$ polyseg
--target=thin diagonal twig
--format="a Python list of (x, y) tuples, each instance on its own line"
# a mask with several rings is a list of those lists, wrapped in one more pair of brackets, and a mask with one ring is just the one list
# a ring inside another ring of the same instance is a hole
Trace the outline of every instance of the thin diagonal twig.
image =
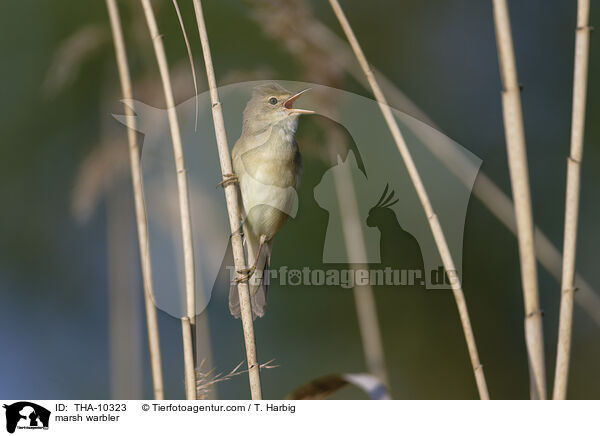
[[(131, 120), (128, 129), (129, 152), (136, 218), (144, 291), (144, 295), (153, 385), (155, 399), (164, 399), (164, 391), (161, 356), (160, 351), (160, 340), (157, 316), (157, 310), (153, 300), (154, 294), (147, 221), (140, 164), (140, 152), (136, 137), (135, 120), (133, 109), (125, 103), (124, 107), (126, 115)], [(123, 97), (124, 100), (133, 100), (131, 81), (121, 23), (116, 0), (106, 0), (114, 43)]]
[[(456, 271), (443, 231), (429, 198), (418, 171), (402, 135), (397, 123), (366, 58), (342, 9), (337, 0), (329, 0), (334, 12), (339, 21), (361, 67), (369, 82), (370, 86), (401, 155), (427, 217), (445, 269), (449, 274)], [(473, 332), (460, 280), (452, 280), (452, 287), (467, 345), (479, 393), (481, 399), (489, 399), (483, 368), (480, 362)]]
[(191, 48), (185, 28), (182, 16), (178, 5), (177, 0), (172, 0), (174, 7), (176, 11), (184, 39), (186, 47), (191, 69), (192, 75), (195, 94), (194, 93), (195, 103), (195, 130), (197, 129), (198, 119), (198, 89), (195, 68)]
[(575, 51), (571, 135), (570, 156), (567, 162), (567, 179), (563, 252), (562, 275), (562, 290), (557, 355), (553, 399), (566, 399), (572, 331), (574, 293), (575, 289), (575, 263), (579, 205), (581, 163), (583, 155), (583, 146), (585, 119), (590, 33), (589, 20), (590, 0), (578, 0), (578, 4)]

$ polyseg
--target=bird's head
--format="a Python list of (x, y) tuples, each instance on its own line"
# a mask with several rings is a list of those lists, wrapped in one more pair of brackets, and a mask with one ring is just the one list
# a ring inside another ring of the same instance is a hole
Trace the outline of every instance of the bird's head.
[(294, 108), (293, 104), (308, 88), (297, 93), (293, 93), (287, 90), (275, 83), (270, 83), (255, 87), (251, 98), (246, 107), (244, 113), (244, 129), (251, 132), (257, 132), (276, 125), (280, 125), (284, 128), (294, 131), (297, 124), (298, 116), (302, 114), (311, 114), (315, 111)]
[(395, 219), (395, 215), (391, 207), (399, 201), (399, 199), (395, 198), (395, 192), (392, 190), (388, 195), (389, 185), (387, 183), (384, 190), (379, 200), (370, 210), (366, 222), (368, 227), (377, 227), (389, 219)]

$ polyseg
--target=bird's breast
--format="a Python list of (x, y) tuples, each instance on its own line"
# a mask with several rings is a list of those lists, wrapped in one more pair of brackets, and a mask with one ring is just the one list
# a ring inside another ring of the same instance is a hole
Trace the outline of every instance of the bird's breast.
[(291, 136), (288, 141), (281, 137), (275, 137), (263, 144), (237, 154), (234, 161), (235, 171), (238, 176), (244, 211), (250, 225), (257, 234), (265, 234), (270, 238), (278, 231), (289, 216), (294, 214), (297, 207), (298, 197), (296, 189), (299, 184), (301, 172), (301, 158), (297, 145)]
[(298, 147), (292, 136), (286, 137), (281, 137), (275, 135), (270, 140), (261, 145), (255, 147), (240, 153), (237, 164), (236, 173), (243, 173), (249, 176), (263, 184), (281, 187), (298, 187), (302, 167), (301, 158)]

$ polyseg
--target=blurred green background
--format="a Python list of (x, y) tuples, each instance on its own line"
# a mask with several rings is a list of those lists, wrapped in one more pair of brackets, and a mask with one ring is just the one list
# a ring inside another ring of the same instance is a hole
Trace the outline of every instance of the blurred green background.
[[(110, 116), (122, 112), (118, 79), (105, 2), (11, 0), (0, 3), (1, 95), (0, 212), (0, 396), (4, 398), (150, 398), (151, 384), (133, 208), (127, 162), (126, 130)], [(343, 5), (369, 60), (402, 90), (449, 136), (484, 160), (481, 169), (510, 196), (500, 97), (500, 84), (490, 0), (398, 1), (343, 1)], [(566, 160), (569, 142), (576, 2), (540, 0), (509, 3), (523, 104), (535, 222), (558, 248), (562, 246)], [(523, 305), (516, 238), (476, 198), (470, 200), (464, 236), (463, 287), (492, 399), (528, 398), (528, 372), (523, 333)], [(312, 378), (332, 373), (364, 372), (365, 367), (352, 293), (341, 289), (273, 289), (266, 317), (255, 323), (260, 361), (275, 358), (279, 367), (263, 371), (263, 397), (276, 400)], [(399, 399), (471, 399), (478, 395), (451, 292), (397, 292), (387, 288), (375, 289), (393, 396)], [(206, 0), (204, 5), (216, 72), (220, 84), (252, 79), (310, 80), (370, 96), (369, 92), (343, 72), (319, 70), (319, 58), (306, 61), (293, 54), (289, 44), (307, 28), (285, 24), (315, 18), (342, 35), (327, 2)], [(598, 37), (592, 32), (577, 269), (598, 290), (599, 202), (600, 129), (595, 121), (600, 114)], [(312, 189), (326, 166), (307, 149), (299, 215), (285, 226), (275, 243), (277, 265), (306, 266), (306, 253), (323, 238), (328, 215), (313, 203)], [(157, 67), (139, 2), (119, 1), (136, 99), (164, 108)], [(568, 398), (600, 398), (600, 327), (576, 305)], [(210, 328), (211, 366), (226, 373), (245, 357), (240, 322), (230, 317), (224, 296), (216, 295), (203, 317)], [(172, 3), (166, 0), (153, 0), (171, 68), (178, 102), (194, 95), (184, 42)], [(159, 311), (167, 399), (184, 397), (180, 321)], [(540, 300), (543, 309), (548, 383), (554, 375), (560, 284), (539, 266)], [(207, 90), (191, 2), (179, 0), (194, 52), (200, 92)], [(246, 376), (218, 385), (218, 398), (249, 398)], [(359, 389), (347, 388), (334, 398), (367, 398)], [(298, 141), (314, 135), (312, 123), (300, 128)], [(600, 22), (600, 10), (592, 5), (591, 24)], [(122, 288), (127, 291), (114, 313), (114, 299)], [(289, 41), (277, 36), (279, 24), (289, 33)], [(115, 332), (114, 316), (118, 316), (122, 330)], [(110, 341), (124, 336), (117, 347)]]

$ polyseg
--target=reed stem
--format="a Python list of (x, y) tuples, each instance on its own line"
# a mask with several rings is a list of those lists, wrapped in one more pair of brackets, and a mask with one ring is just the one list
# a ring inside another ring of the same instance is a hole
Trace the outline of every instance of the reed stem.
[[(184, 365), (186, 369), (190, 367), (194, 368), (194, 352), (193, 343), (192, 326), (188, 317), (181, 318), (182, 326), (182, 335), (184, 355)], [(186, 370), (185, 373), (185, 380), (186, 400), (196, 400), (196, 384), (195, 371), (190, 372)]]
[(494, 18), (499, 62), (503, 88), (502, 101), (508, 160), (515, 210), (521, 267), (521, 273), (525, 311), (525, 335), (531, 378), (531, 391), (532, 399), (546, 399), (544, 344), (542, 324), (542, 314), (539, 304), (538, 286), (534, 240), (534, 231), (524, 127), (523, 122), (521, 101), (508, 8), (506, 0), (493, 0)]
[(571, 134), (570, 156), (567, 161), (567, 177), (562, 275), (562, 288), (557, 356), (554, 386), (553, 399), (566, 399), (572, 331), (573, 315), (573, 306), (575, 287), (575, 265), (579, 205), (581, 162), (583, 155), (583, 147), (585, 120), (590, 31), (589, 20), (590, 0), (578, 0), (577, 22), (575, 48), (574, 73)]
[[(178, 196), (182, 235), (184, 258), (186, 301), (186, 310), (192, 331), (195, 325), (195, 277), (190, 208), (187, 181), (187, 175), (179, 125), (174, 100), (167, 59), (161, 35), (159, 33), (155, 17), (150, 0), (142, 0), (142, 4), (146, 18), (160, 72), (167, 109), (168, 118), (172, 141), (177, 177)], [(193, 359), (191, 363), (185, 358), (185, 380), (194, 380), (191, 386), (195, 386), (195, 371)], [(190, 341), (189, 349), (193, 350), (193, 333), (188, 338), (183, 330), (182, 334), (184, 338)]]
[[(194, 6), (203, 53), (212, 106), (212, 112), (220, 162), (223, 177), (233, 172), (221, 105), (219, 99), (216, 80), (214, 71), (205, 21), (200, 0), (194, 0)], [(260, 368), (256, 355), (256, 349), (248, 283), (243, 281), (238, 283), (238, 289), (243, 330), (247, 357), (249, 380), (252, 399), (262, 399), (260, 376)], [(226, 184), (224, 187), (231, 231), (231, 241), (235, 267), (237, 271), (245, 269), (246, 265), (240, 232), (240, 214), (237, 190), (233, 184)]]
[[(129, 120), (128, 133), (128, 138), (131, 172), (139, 247), (144, 290), (144, 297), (153, 385), (154, 399), (164, 399), (164, 387), (162, 369), (162, 362), (160, 350), (160, 340), (156, 307), (154, 303), (154, 293), (146, 212), (140, 162), (140, 152), (136, 137), (135, 118), (133, 111), (128, 105), (124, 104), (125, 113)], [(130, 74), (121, 23), (116, 0), (106, 0), (115, 50), (123, 98), (126, 102), (133, 100)]]

